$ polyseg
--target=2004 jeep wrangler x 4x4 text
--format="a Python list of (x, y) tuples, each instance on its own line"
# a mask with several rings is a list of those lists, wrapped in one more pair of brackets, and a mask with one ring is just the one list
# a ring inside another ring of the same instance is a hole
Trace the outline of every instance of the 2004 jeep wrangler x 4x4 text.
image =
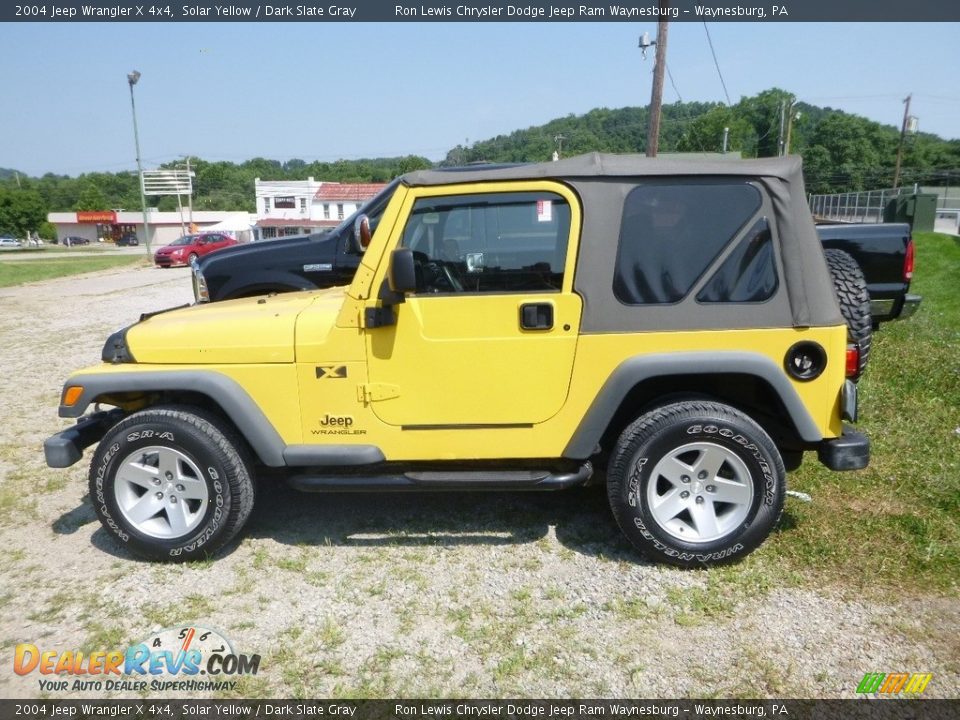
[[(44, 443), (48, 465), (67, 468), (98, 440), (90, 471), (90, 497), (103, 526), (132, 551), (154, 559), (187, 560), (217, 551), (241, 530), (254, 504), (256, 467), (282, 468), (288, 483), (302, 491), (478, 489), (559, 489), (605, 480), (614, 517), (633, 545), (654, 559), (688, 567), (733, 560), (753, 551), (776, 525), (784, 504), (786, 472), (810, 449), (832, 470), (860, 469), (868, 464), (869, 440), (842, 423), (856, 420), (856, 345), (851, 346), (805, 197), (799, 159), (707, 162), (589, 154), (553, 163), (410, 173), (387, 186), (388, 201), (373, 228), (364, 215), (355, 220), (356, 243), (366, 251), (350, 286), (187, 307), (150, 315), (108, 338), (101, 365), (75, 373), (64, 385), (59, 415), (81, 420)], [(91, 404), (113, 407), (83, 416)]]

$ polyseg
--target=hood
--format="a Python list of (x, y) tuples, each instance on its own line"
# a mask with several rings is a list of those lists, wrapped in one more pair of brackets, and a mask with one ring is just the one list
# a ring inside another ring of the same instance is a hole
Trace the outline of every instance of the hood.
[(187, 249), (191, 246), (182, 245), (184, 246), (175, 246), (169, 245), (159, 248), (156, 252), (156, 254), (161, 255), (171, 254), (178, 251)]
[[(299, 247), (310, 247), (310, 253), (335, 255), (339, 235), (332, 232), (328, 232), (277, 239), (263, 240), (258, 242), (237, 244), (217, 251), (216, 256), (217, 263), (254, 257), (259, 262), (261, 258), (272, 257), (275, 253)], [(210, 260), (205, 258), (201, 260), (201, 269), (205, 270)]]
[(318, 299), (317, 293), (288, 293), (279, 295), (196, 305), (155, 315), (129, 328), (126, 334), (126, 344), (137, 363), (176, 364), (234, 364), (289, 363), (294, 361), (295, 326), (298, 314)]

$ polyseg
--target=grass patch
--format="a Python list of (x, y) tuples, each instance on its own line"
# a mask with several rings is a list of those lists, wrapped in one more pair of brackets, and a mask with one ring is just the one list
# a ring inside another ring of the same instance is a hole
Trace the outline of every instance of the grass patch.
[(777, 554), (796, 570), (813, 568), (850, 588), (918, 592), (956, 590), (960, 567), (960, 406), (960, 241), (935, 233), (915, 233), (917, 268), (911, 291), (924, 296), (919, 312), (909, 320), (885, 324), (875, 335), (870, 364), (860, 384), (861, 419), (857, 427), (871, 436), (871, 465), (856, 473), (830, 473), (809, 453), (801, 469), (789, 477), (792, 488), (811, 493), (813, 504), (788, 503), (786, 528), (770, 540)]
[(27, 616), (29, 620), (42, 623), (50, 623), (55, 622), (63, 618), (67, 608), (72, 599), (71, 593), (62, 591), (56, 593), (48, 599), (46, 604), (43, 608), (32, 613)]
[(0, 261), (0, 288), (20, 284), (127, 266), (138, 265), (144, 263), (144, 258), (140, 256), (116, 256), (79, 257), (18, 261)]

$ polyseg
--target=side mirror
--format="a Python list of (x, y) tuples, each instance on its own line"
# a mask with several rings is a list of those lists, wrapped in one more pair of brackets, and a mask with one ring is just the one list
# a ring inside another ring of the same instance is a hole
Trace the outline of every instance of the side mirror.
[(417, 287), (416, 278), (416, 272), (413, 251), (409, 248), (400, 248), (392, 251), (388, 277), (390, 290), (396, 293), (403, 294), (415, 291)]
[(354, 222), (352, 237), (354, 249), (358, 254), (362, 254), (368, 247), (372, 238), (372, 233), (370, 228), (369, 219), (365, 214), (360, 214)]

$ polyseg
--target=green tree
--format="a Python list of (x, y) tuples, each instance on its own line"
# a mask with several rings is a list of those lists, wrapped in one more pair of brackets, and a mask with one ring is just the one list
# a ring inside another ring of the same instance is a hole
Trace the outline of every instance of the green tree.
[(789, 105), (794, 99), (790, 93), (778, 88), (774, 88), (762, 92), (751, 98), (742, 98), (736, 107), (738, 115), (750, 123), (756, 135), (756, 156), (761, 158), (779, 155), (779, 147), (778, 143), (782, 102)]
[(718, 106), (695, 118), (687, 124), (687, 129), (677, 142), (676, 149), (681, 152), (715, 152), (722, 151), (724, 128), (729, 128), (728, 151), (740, 151), (755, 150), (755, 133), (753, 127), (745, 118), (738, 116), (734, 109), (726, 106)]
[(28, 232), (37, 230), (46, 219), (47, 210), (41, 195), (36, 190), (0, 188), (0, 231), (13, 233), (23, 238)]
[(83, 211), (93, 211), (106, 210), (110, 207), (106, 198), (97, 185), (88, 181), (84, 185), (76, 202), (73, 207), (74, 210)]

